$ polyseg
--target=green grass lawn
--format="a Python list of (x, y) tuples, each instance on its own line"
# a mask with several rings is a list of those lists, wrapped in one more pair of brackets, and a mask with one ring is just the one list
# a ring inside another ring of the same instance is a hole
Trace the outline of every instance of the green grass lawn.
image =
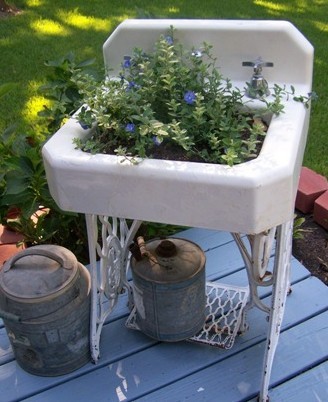
[(44, 64), (44, 60), (54, 60), (66, 55), (69, 51), (73, 51), (79, 60), (92, 57), (96, 58), (98, 64), (102, 65), (102, 44), (116, 26), (125, 19), (136, 17), (141, 10), (157, 17), (184, 18), (239, 19), (278, 19), (289, 20), (305, 35), (315, 48), (314, 90), (320, 98), (313, 107), (309, 137), (304, 163), (303, 164), (328, 177), (328, 165), (327, 161), (328, 149), (327, 133), (328, 117), (327, 109), (328, 103), (328, 82), (327, 78), (328, 62), (328, 0), (211, 0), (204, 2), (197, 0), (177, 0), (171, 1), (147, 0), (98, 0), (92, 1), (70, 0), (28, 0), (24, 1), (14, 0), (11, 2), (23, 11), (14, 17), (0, 19), (0, 83), (14, 82), (18, 84), (15, 90), (0, 100), (1, 117), (0, 122), (0, 134), (9, 124), (16, 123), (20, 132), (32, 135), (42, 135), (43, 129), (37, 114), (46, 100), (38, 93), (39, 86), (44, 83), (49, 72)]

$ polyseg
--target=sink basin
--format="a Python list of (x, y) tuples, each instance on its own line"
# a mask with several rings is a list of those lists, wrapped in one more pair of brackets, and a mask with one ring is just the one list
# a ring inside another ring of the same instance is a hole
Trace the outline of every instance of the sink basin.
[[(73, 117), (44, 145), (43, 155), (49, 187), (53, 197), (63, 210), (77, 212), (224, 230), (234, 232), (256, 234), (287, 221), (293, 217), (295, 199), (308, 129), (310, 109), (290, 99), (286, 99), (284, 113), (279, 116), (273, 116), (260, 155), (254, 160), (233, 166), (146, 159), (136, 166), (126, 162), (121, 163), (119, 157), (111, 155), (91, 155), (75, 148), (72, 138), (83, 138), (88, 135), (90, 130), (84, 130)], [(291, 23), (282, 21), (165, 20), (128, 20), (120, 24), (104, 44), (105, 67), (119, 67), (124, 56), (130, 54), (133, 48), (138, 47), (150, 50), (155, 40), (172, 25), (177, 29), (176, 36), (187, 46), (201, 46), (204, 41), (213, 45), (213, 53), (218, 59), (217, 63), (223, 75), (230, 78), (235, 86), (243, 88), (251, 76), (252, 70), (242, 66), (242, 62), (258, 58), (275, 63), (273, 68), (264, 69), (263, 73), (270, 86), (274, 83), (293, 85), (297, 93), (305, 95), (311, 91), (312, 81), (313, 47)], [(117, 73), (114, 68), (110, 75)]]

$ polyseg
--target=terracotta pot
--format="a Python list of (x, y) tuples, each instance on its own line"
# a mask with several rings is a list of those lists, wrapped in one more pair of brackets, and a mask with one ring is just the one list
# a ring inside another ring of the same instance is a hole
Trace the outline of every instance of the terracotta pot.
[(17, 246), (17, 243), (23, 241), (24, 237), (23, 235), (15, 232), (7, 228), (6, 226), (0, 225), (0, 268), (4, 263), (5, 261), (25, 248), (24, 244)]

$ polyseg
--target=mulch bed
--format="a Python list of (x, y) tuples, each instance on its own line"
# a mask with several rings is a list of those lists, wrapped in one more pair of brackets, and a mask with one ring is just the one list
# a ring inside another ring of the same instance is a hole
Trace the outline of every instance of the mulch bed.
[(328, 231), (313, 221), (313, 216), (310, 214), (305, 215), (297, 212), (297, 215), (305, 218), (305, 222), (301, 226), (303, 238), (299, 239), (294, 239), (293, 244), (293, 255), (310, 271), (312, 275), (317, 277), (328, 286)]
[(0, 18), (3, 18), (13, 16), (19, 14), (21, 11), (13, 5), (5, 4), (0, 3)]

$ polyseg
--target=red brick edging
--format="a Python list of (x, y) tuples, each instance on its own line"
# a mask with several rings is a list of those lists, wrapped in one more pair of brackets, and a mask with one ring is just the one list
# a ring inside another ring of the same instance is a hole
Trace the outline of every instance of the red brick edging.
[(308, 168), (302, 166), (295, 206), (297, 210), (298, 210), (306, 214), (313, 212), (313, 217), (314, 221), (323, 227), (328, 230), (328, 180), (324, 176), (320, 175)]

